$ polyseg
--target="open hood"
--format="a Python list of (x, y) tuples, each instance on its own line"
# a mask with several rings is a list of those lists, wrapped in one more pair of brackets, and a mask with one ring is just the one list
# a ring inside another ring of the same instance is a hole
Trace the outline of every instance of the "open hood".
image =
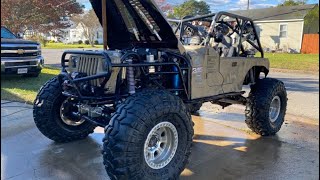
[[(122, 49), (135, 47), (158, 48), (167, 48), (178, 49), (178, 41), (171, 27), (161, 12), (152, 0), (106, 0), (107, 32), (108, 41), (107, 44), (110, 49)], [(90, 1), (97, 16), (102, 24), (102, 0), (90, 0)]]

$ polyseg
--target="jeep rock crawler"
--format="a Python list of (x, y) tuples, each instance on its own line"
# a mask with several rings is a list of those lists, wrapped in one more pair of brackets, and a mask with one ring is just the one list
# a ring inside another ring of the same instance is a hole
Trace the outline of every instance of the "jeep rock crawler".
[[(111, 179), (176, 179), (184, 169), (190, 156), (192, 139), (194, 132), (190, 113), (198, 110), (203, 102), (211, 102), (225, 107), (234, 104), (246, 105), (246, 122), (253, 131), (262, 135), (273, 135), (279, 131), (283, 123), (286, 109), (287, 97), (283, 83), (275, 79), (265, 78), (269, 71), (269, 61), (265, 58), (252, 19), (225, 12), (203, 16), (185, 18), (181, 20), (171, 20), (169, 24), (152, 0), (111, 0), (95, 1), (90, 1), (98, 17), (103, 25), (108, 48), (103, 51), (65, 51), (61, 60), (62, 70), (60, 75), (47, 82), (40, 90), (34, 104), (34, 120), (40, 131), (47, 137), (58, 142), (68, 142), (85, 138), (98, 126), (105, 127), (105, 137), (103, 141), (103, 161), (106, 169)], [(248, 98), (243, 97), (242, 85), (251, 85), (251, 91)], [(262, 57), (253, 57), (256, 52), (260, 53)], [(265, 77), (261, 78), (261, 72)]]

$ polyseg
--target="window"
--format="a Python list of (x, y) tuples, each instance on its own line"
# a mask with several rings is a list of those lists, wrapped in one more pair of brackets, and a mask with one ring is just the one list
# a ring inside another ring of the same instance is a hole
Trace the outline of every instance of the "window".
[(7, 29), (3, 27), (1, 27), (1, 38), (16, 39), (16, 36), (11, 32)]
[(287, 24), (280, 24), (280, 38), (286, 38), (287, 36)]

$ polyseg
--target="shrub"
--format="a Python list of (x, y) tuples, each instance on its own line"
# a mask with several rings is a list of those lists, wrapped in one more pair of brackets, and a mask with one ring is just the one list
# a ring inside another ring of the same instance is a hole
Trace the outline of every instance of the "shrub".
[(34, 35), (32, 36), (27, 38), (27, 39), (39, 42), (40, 42), (45, 48), (48, 42), (48, 40), (46, 40), (43, 36), (39, 35)]
[(40, 38), (39, 39), (40, 42), (45, 48), (46, 46), (48, 42), (49, 41), (42, 37)]
[(88, 45), (90, 44), (90, 41), (89, 40), (85, 40), (85, 44)]
[(82, 44), (83, 42), (84, 41), (80, 40), (79, 39), (78, 44)]
[(97, 41), (96, 39), (94, 42), (95, 45), (98, 45), (99, 43), (98, 39)]

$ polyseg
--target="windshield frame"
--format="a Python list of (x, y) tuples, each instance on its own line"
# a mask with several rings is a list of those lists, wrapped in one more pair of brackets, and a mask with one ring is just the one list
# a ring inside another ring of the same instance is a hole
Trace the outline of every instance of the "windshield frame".
[[(1, 27), (1, 38), (10, 39), (18, 39), (18, 37), (7, 28), (2, 26)], [(9, 34), (13, 37), (2, 37), (2, 31), (4, 30)]]

